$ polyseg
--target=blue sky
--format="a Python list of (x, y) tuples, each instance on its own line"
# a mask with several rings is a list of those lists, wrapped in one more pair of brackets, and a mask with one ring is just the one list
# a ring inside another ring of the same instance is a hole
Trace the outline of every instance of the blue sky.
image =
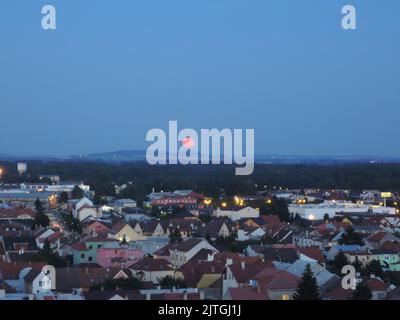
[[(1, 0), (0, 5), (0, 100), (1, 122), (0, 153), (27, 154), (57, 154), (62, 155), (146, 148), (145, 134), (151, 128), (168, 128), (168, 120), (178, 120), (179, 128), (255, 128), (257, 154), (309, 155), (375, 155), (400, 156), (400, 140), (397, 135), (400, 109), (400, 2), (396, 0), (337, 1), (333, 0), (115, 0), (49, 0), (45, 1)], [(41, 30), (41, 7), (46, 4), (54, 4), (57, 10), (57, 31)], [(357, 31), (346, 31), (341, 28), (341, 7), (352, 3), (357, 9)]]

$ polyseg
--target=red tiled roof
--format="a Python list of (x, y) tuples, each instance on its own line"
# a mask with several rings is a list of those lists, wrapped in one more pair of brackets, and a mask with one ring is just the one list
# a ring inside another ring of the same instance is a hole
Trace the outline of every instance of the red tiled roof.
[(133, 270), (152, 271), (168, 271), (173, 270), (172, 266), (170, 264), (167, 260), (163, 259), (154, 259), (147, 257), (145, 257), (129, 267), (129, 268)]
[(0, 211), (0, 218), (4, 219), (8, 218), (13, 219), (17, 219), (19, 216), (24, 215), (29, 215), (33, 220), (36, 214), (33, 210), (32, 210), (24, 208), (19, 208), (7, 209), (1, 208)]
[(221, 262), (225, 264), (227, 261), (227, 259), (232, 259), (233, 264), (237, 264), (243, 262), (247, 264), (250, 264), (259, 263), (263, 260), (258, 256), (251, 257), (249, 256), (243, 256), (238, 253), (228, 252), (219, 252), (221, 253), (216, 253), (214, 256), (214, 261), (219, 262)]
[(282, 223), (278, 215), (261, 215), (260, 217), (264, 220), (265, 224), (270, 225), (274, 224), (278, 224), (278, 225)]
[(298, 252), (306, 256), (315, 260), (320, 263), (324, 263), (325, 262), (325, 258), (322, 251), (318, 248), (298, 248)]
[(72, 249), (79, 251), (86, 251), (87, 249), (86, 244), (84, 242), (78, 242), (80, 243), (76, 243), (72, 245), (71, 244)]
[(380, 249), (383, 250), (395, 251), (400, 252), (400, 244), (395, 242), (389, 241), (385, 241), (382, 245)]
[(367, 280), (367, 285), (371, 291), (386, 291), (388, 287), (386, 283), (380, 280), (375, 278), (376, 279), (371, 279)]
[(203, 275), (208, 274), (222, 274), (225, 269), (225, 264), (212, 261), (212, 262), (206, 261), (208, 262), (193, 262), (189, 261), (178, 270), (181, 271), (184, 277), (186, 283), (191, 287), (196, 287)]
[(295, 289), (298, 287), (298, 283), (300, 279), (300, 278), (286, 271), (282, 270), (276, 273), (269, 282), (266, 283), (265, 287), (268, 289), (282, 290), (287, 289)]
[(234, 264), (229, 266), (230, 269), (234, 277), (238, 283), (247, 283), (254, 276), (262, 271), (267, 268), (271, 268), (271, 264), (259, 263), (261, 264), (255, 264), (245, 265), (244, 267), (240, 264)]
[(379, 231), (381, 232), (378, 232), (372, 235), (367, 238), (368, 241), (378, 242), (380, 241), (386, 236), (387, 232), (383, 231)]
[(3, 278), (7, 280), (18, 279), (20, 271), (24, 269), (24, 268), (31, 267), (34, 269), (40, 269), (48, 263), (44, 262), (40, 262), (22, 263), (14, 263), (0, 262), (0, 274), (2, 274)]
[(343, 289), (341, 285), (328, 292), (327, 293), (327, 297), (332, 300), (347, 300), (351, 298), (353, 290), (347, 290)]
[(269, 300), (269, 298), (267, 295), (257, 291), (257, 288), (247, 287), (243, 288), (230, 288), (228, 289), (232, 300)]
[(62, 233), (60, 232), (56, 232), (52, 234), (46, 238), (42, 237), (43, 238), (39, 238), (39, 242), (42, 243), (44, 243), (46, 239), (47, 240), (51, 243), (55, 241), (62, 236)]

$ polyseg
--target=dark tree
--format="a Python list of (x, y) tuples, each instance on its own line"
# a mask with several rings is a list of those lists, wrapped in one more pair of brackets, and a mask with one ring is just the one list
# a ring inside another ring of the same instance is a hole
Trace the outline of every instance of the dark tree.
[(161, 213), (158, 207), (157, 206), (153, 206), (151, 209), (151, 213), (150, 214), (151, 216), (156, 218), (160, 217)]
[(126, 246), (128, 243), (126, 237), (126, 236), (124, 233), (122, 240), (121, 239), (120, 243), (122, 246)]
[(51, 185), (53, 185), (53, 181), (48, 177), (44, 177), (40, 179), (40, 182), (44, 184)]
[(47, 215), (43, 213), (37, 213), (35, 216), (34, 223), (34, 227), (40, 227), (38, 226), (45, 227), (49, 226), (50, 222), (50, 221)]
[(374, 259), (375, 260), (370, 261), (365, 268), (365, 272), (367, 276), (371, 276), (369, 275), (373, 274), (377, 276), (381, 276), (383, 274), (383, 270), (381, 265), (380, 262)]
[(48, 256), (52, 254), (52, 252), (49, 241), (47, 240), (49, 239), (45, 239), (43, 246), (42, 253), (44, 256)]
[(293, 296), (294, 300), (318, 300), (322, 299), (320, 297), (319, 288), (316, 280), (309, 264), (307, 264), (301, 279), (300, 279), (298, 287), (296, 291)]
[(181, 236), (181, 234), (179, 230), (177, 229), (172, 233), (170, 234), (169, 238), (171, 243), (176, 242), (182, 242), (183, 240)]
[(341, 249), (335, 257), (333, 263), (334, 268), (339, 272), (340, 274), (344, 266), (349, 265), (350, 263), (342, 250)]
[(347, 229), (347, 230), (338, 241), (340, 245), (360, 245), (360, 246), (364, 245), (364, 241), (360, 233), (355, 232), (353, 228), (351, 227)]
[(46, 239), (43, 245), (43, 247), (37, 254), (32, 257), (32, 261), (38, 261), (42, 262), (44, 261), (48, 264), (53, 266), (56, 268), (62, 268), (67, 266), (67, 262), (57, 254), (52, 251), (54, 250), (51, 249), (49, 241)]
[(84, 194), (84, 191), (78, 186), (76, 184), (71, 193), (72, 199), (79, 199), (83, 198)]
[(59, 203), (66, 203), (69, 199), (68, 193), (66, 192), (62, 192), (59, 197), (58, 200)]
[(37, 213), (42, 214), (43, 212), (43, 207), (41, 202), (39, 198), (38, 197), (35, 201), (35, 208)]
[(357, 256), (356, 258), (352, 265), (353, 265), (357, 272), (360, 273), (363, 271), (363, 266), (361, 262), (359, 260)]
[(370, 300), (372, 299), (372, 295), (371, 291), (367, 285), (364, 281), (358, 283), (354, 292), (353, 291), (352, 299), (355, 300)]
[(207, 231), (206, 238), (205, 238), (208, 242), (209, 244), (213, 245), (209, 231)]
[(174, 287), (178, 289), (181, 288), (186, 288), (187, 286), (186, 282), (182, 279), (178, 278), (175, 278), (171, 276), (166, 276), (161, 279), (160, 279), (159, 283), (162, 289), (170, 289)]
[(275, 195), (268, 204), (264, 207), (263, 208), (263, 213), (266, 214), (278, 215), (281, 221), (286, 222), (290, 222), (293, 220), (289, 212), (288, 205), (287, 201), (285, 199), (277, 198)]
[(204, 223), (208, 223), (211, 222), (212, 218), (212, 216), (208, 214), (203, 214), (199, 216), (200, 221)]

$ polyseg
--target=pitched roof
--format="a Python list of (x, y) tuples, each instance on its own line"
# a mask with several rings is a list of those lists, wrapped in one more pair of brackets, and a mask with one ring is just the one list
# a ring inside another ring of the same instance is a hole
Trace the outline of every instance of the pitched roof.
[(269, 297), (265, 294), (261, 293), (257, 291), (257, 288), (251, 287), (245, 287), (243, 288), (229, 288), (229, 293), (233, 301), (234, 300), (252, 300), (250, 301), (257, 300), (269, 300)]
[(368, 279), (367, 281), (367, 285), (371, 291), (385, 291), (388, 289), (388, 285), (380, 279), (375, 278), (373, 279)]
[(313, 248), (309, 247), (311, 248), (298, 248), (297, 251), (302, 254), (306, 256), (315, 260), (320, 263), (324, 263), (325, 262), (325, 258), (323, 252), (318, 248)]
[(40, 262), (22, 263), (16, 263), (0, 262), (0, 272), (5, 280), (14, 280), (19, 278), (19, 273), (24, 269), (28, 267), (30, 267), (36, 269), (40, 269), (48, 263), (44, 262)]
[(297, 289), (296, 288), (298, 287), (298, 283), (300, 279), (300, 278), (286, 271), (282, 270), (280, 271), (279, 271), (265, 284), (265, 288), (272, 290)]
[(353, 291), (351, 290), (347, 290), (343, 289), (341, 285), (340, 285), (335, 288), (327, 292), (326, 296), (331, 300), (348, 300), (351, 298)]
[(381, 241), (387, 234), (388, 233), (384, 231), (380, 231), (378, 232), (373, 234), (367, 238), (368, 241), (377, 242)]
[(33, 269), (33, 268), (25, 275), (24, 280), (28, 282), (33, 282), (38, 276), (41, 272), (41, 270), (39, 269)]
[(106, 280), (113, 279), (120, 269), (111, 268), (91, 267), (83, 267), (81, 268), (77, 267), (69, 268), (58, 268), (56, 274), (56, 289), (59, 291), (70, 291), (75, 288), (88, 288), (105, 282)]
[(247, 265), (248, 264), (261, 263), (261, 258), (257, 256), (244, 256), (238, 253), (230, 252), (217, 252), (213, 257), (214, 261), (219, 262), (221, 262), (225, 264), (227, 263), (228, 259), (233, 263), (231, 264), (239, 264), (243, 262)]
[(207, 260), (209, 255), (210, 255), (215, 251), (213, 251), (209, 249), (204, 249), (204, 248), (200, 250), (188, 261), (205, 261)]
[(225, 269), (225, 264), (212, 261), (203, 262), (199, 262), (189, 261), (178, 270), (183, 274), (185, 281), (189, 287), (197, 287), (197, 285), (203, 276), (207, 274), (222, 274)]
[(204, 241), (204, 239), (192, 238), (189, 239), (178, 244), (171, 249), (176, 250), (180, 252), (188, 252), (203, 241)]
[(30, 216), (33, 220), (36, 214), (33, 210), (25, 208), (16, 208), (8, 209), (0, 208), (0, 219), (5, 219), (7, 218), (16, 219), (21, 216), (25, 215)]
[(291, 263), (295, 262), (298, 258), (296, 250), (293, 248), (263, 248), (260, 253), (264, 256), (265, 260), (276, 261), (282, 262)]
[(382, 244), (381, 249), (383, 250), (387, 250), (400, 252), (400, 244), (395, 242), (390, 241), (386, 241)]
[(228, 266), (237, 282), (240, 283), (246, 283), (250, 280), (256, 275), (262, 271), (267, 268), (271, 268), (271, 264), (259, 263), (261, 264), (253, 264), (247, 265), (239, 264), (235, 264)]
[(167, 260), (163, 259), (153, 259), (148, 257), (144, 257), (144, 258), (140, 260), (134, 264), (129, 267), (129, 269), (135, 270), (148, 271), (167, 271), (174, 270), (173, 268)]
[(21, 246), (24, 246), (25, 251), (34, 251), (38, 249), (37, 246), (34, 236), (30, 235), (26, 235), (22, 236), (13, 236), (11, 237), (7, 236), (3, 238), (4, 245), (6, 251), (18, 251)]

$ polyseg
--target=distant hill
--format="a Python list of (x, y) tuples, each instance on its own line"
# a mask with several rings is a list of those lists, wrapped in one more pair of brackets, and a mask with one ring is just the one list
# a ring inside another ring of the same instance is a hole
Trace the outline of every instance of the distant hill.
[[(318, 156), (296, 155), (291, 156), (281, 155), (255, 155), (255, 163), (266, 164), (317, 164), (321, 165), (361, 163), (400, 163), (400, 157), (368, 156)], [(120, 150), (118, 151), (100, 153), (96, 153), (84, 155), (58, 156), (16, 156), (8, 154), (0, 154), (0, 160), (9, 161), (38, 160), (47, 162), (52, 161), (92, 162), (97, 161), (112, 163), (129, 162), (141, 162), (146, 161), (146, 150)]]

